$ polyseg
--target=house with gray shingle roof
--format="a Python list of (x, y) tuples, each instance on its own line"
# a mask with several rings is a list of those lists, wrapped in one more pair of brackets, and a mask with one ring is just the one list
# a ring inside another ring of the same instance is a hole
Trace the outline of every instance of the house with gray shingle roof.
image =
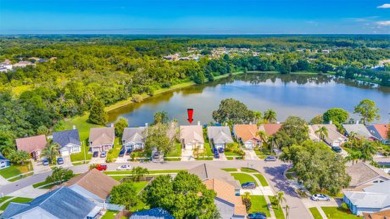
[(333, 124), (317, 124), (309, 126), (314, 132), (317, 137), (320, 137), (318, 133), (315, 132), (317, 131), (323, 127), (325, 127), (327, 131), (327, 136), (322, 140), (330, 146), (336, 146), (338, 147), (345, 143), (347, 140), (347, 138), (343, 135), (337, 131), (337, 127)]
[(364, 162), (359, 162), (355, 164), (346, 168), (346, 170), (347, 174), (351, 176), (351, 180), (349, 186), (351, 188), (355, 190), (369, 186), (378, 183), (390, 180), (390, 175), (386, 173), (382, 170), (373, 166), (370, 165)]
[(355, 133), (357, 137), (363, 139), (363, 138), (368, 139), (374, 139), (374, 138), (368, 129), (362, 124), (343, 124), (344, 129), (346, 130), (346, 134), (349, 135), (351, 135), (351, 133)]
[(75, 192), (70, 189), (66, 187), (62, 187), (52, 191), (40, 196), (36, 198), (31, 202), (22, 204), (18, 203), (12, 203), (6, 208), (1, 217), (5, 219), (40, 218), (67, 219), (71, 218), (75, 219), (96, 218), (99, 214), (102, 208)]
[(227, 143), (232, 143), (234, 142), (232, 138), (230, 128), (227, 126), (208, 126), (207, 129), (208, 138), (210, 142), (216, 149), (221, 148), (225, 148)]
[(67, 156), (73, 153), (77, 153), (81, 152), (81, 144), (78, 130), (76, 129), (71, 129), (73, 130), (68, 130), (64, 131), (56, 132), (53, 133), (53, 142), (58, 143), (60, 146), (60, 151), (62, 156)]
[(182, 147), (187, 150), (192, 150), (198, 148), (203, 149), (204, 145), (204, 141), (203, 134), (202, 126), (198, 125), (190, 125), (186, 126), (180, 126), (180, 140), (182, 144)]
[(0, 153), (0, 169), (4, 169), (10, 167), (10, 161), (1, 154), (3, 153)]
[(143, 149), (145, 144), (146, 132), (145, 134), (146, 127), (132, 127), (130, 128), (125, 128), (122, 137), (122, 144), (125, 149), (125, 150), (130, 149), (132, 150)]
[(106, 127), (102, 128), (92, 128), (90, 129), (89, 140), (89, 144), (92, 151), (92, 152), (97, 151), (107, 151), (111, 149), (113, 147), (115, 139), (115, 131), (114, 127)]

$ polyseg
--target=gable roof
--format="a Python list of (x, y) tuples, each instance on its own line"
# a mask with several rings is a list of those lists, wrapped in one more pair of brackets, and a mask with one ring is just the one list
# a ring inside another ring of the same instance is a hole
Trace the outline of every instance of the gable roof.
[(160, 208), (154, 208), (152, 209), (135, 212), (131, 215), (130, 219), (174, 219), (174, 218), (167, 210)]
[(205, 181), (204, 182), (204, 183), (209, 190), (214, 190), (216, 193), (216, 197), (230, 203), (235, 206), (234, 207), (234, 215), (239, 216), (237, 215), (241, 215), (245, 216), (247, 213), (246, 208), (243, 204), (241, 198), (241, 196), (236, 196), (235, 194), (235, 190), (234, 186), (233, 186), (228, 183), (218, 179), (210, 179)]
[(379, 209), (387, 207), (390, 207), (390, 195), (388, 194), (381, 193), (361, 192), (351, 191), (347, 191), (343, 193), (353, 204), (354, 205), (359, 208), (372, 208)]
[(106, 127), (102, 128), (91, 128), (90, 132), (89, 137), (90, 146), (97, 146), (113, 144), (115, 137), (115, 131), (114, 127)]
[(122, 137), (122, 142), (126, 143), (127, 142), (133, 142), (140, 143), (144, 143), (145, 139), (144, 132), (146, 128), (147, 127), (132, 127), (130, 128), (125, 128)]
[(214, 142), (215, 144), (219, 144), (232, 143), (233, 141), (230, 130), (228, 126), (208, 126), (207, 128), (208, 138)]
[(196, 175), (203, 181), (211, 179), (219, 179), (224, 181), (228, 183), (234, 187), (236, 189), (240, 189), (240, 184), (227, 172), (205, 163), (188, 170), (189, 173)]
[(67, 130), (53, 133), (53, 142), (54, 142), (58, 143), (61, 147), (65, 147), (68, 144), (81, 145), (78, 129), (73, 129), (71, 130)]
[(255, 139), (259, 140), (259, 137), (257, 133), (258, 131), (257, 125), (253, 124), (237, 124), (239, 125), (234, 125), (233, 130), (234, 128), (234, 132), (238, 138), (239, 138), (244, 142), (248, 141), (249, 140)]
[(204, 143), (203, 133), (202, 126), (198, 125), (190, 125), (186, 126), (180, 126), (180, 140), (181, 138), (184, 142), (184, 144), (191, 143), (195, 143), (193, 142), (200, 143)]
[(367, 187), (363, 189), (365, 192), (380, 193), (389, 194), (390, 196), (390, 180), (388, 180), (386, 181), (381, 183), (377, 183), (373, 185)]
[(277, 132), (279, 131), (282, 126), (282, 124), (263, 124), (259, 127), (259, 131), (263, 131), (269, 136), (273, 135)]
[[(345, 142), (347, 139), (346, 137), (337, 131), (337, 127), (333, 124), (317, 124), (309, 126), (310, 127), (313, 129), (314, 133), (322, 127), (324, 127), (327, 129), (328, 135), (329, 136), (325, 136), (324, 140), (327, 144), (332, 145), (333, 142), (337, 141), (341, 142)], [(319, 136), (318, 134), (315, 135)]]
[(372, 166), (364, 162), (360, 162), (348, 167), (346, 170), (347, 174), (351, 176), (351, 180), (350, 185), (352, 187), (357, 187), (363, 184), (373, 180), (377, 178), (378, 177), (382, 177), (389, 180), (390, 179), (390, 175), (386, 173), (382, 170), (378, 168)]
[(8, 160), (8, 159), (4, 157), (2, 153), (0, 151), (0, 160)]
[(382, 211), (374, 213), (363, 213), (364, 219), (389, 219), (390, 217), (390, 210), (384, 210), (386, 211)]
[(99, 171), (95, 169), (92, 169), (87, 172), (72, 178), (72, 179), (67, 182), (66, 181), (63, 185), (70, 187), (74, 185), (77, 185), (105, 200), (109, 195), (113, 187), (120, 184), (119, 182)]
[(366, 138), (368, 139), (373, 137), (366, 127), (362, 124), (343, 124), (343, 126), (347, 133), (350, 134), (351, 132), (356, 133), (357, 136), (361, 138)]
[(375, 125), (371, 125), (367, 126), (367, 128), (372, 135), (379, 140), (388, 140), (387, 133), (389, 130), (389, 126), (386, 124), (373, 124)]
[(41, 150), (46, 146), (47, 142), (45, 135), (40, 135), (36, 136), (21, 138), (16, 139), (16, 143), (18, 150), (27, 151), (25, 152), (31, 153), (38, 150)]
[(2, 216), (4, 218), (12, 218), (22, 213), (26, 212), (35, 208), (40, 208), (45, 211), (51, 214), (57, 218), (64, 219), (73, 218), (77, 219), (78, 218), (82, 219), (87, 217), (87, 216), (96, 206), (95, 204), (77, 193), (66, 187), (62, 187), (57, 189), (40, 196), (36, 198), (32, 201), (28, 203), (24, 204), (11, 204), (4, 212)]

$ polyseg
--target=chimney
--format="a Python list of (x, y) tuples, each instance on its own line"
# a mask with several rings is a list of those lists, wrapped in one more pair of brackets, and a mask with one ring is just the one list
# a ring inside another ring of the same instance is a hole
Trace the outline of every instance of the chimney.
[(330, 119), (329, 124), (333, 124), (332, 119), (331, 121)]
[(201, 125), (200, 121), (198, 121), (197, 124), (199, 127)]
[(75, 124), (74, 126), (73, 124), (73, 130), (77, 129), (76, 128)]
[(145, 127), (148, 127), (148, 123), (145, 123)]
[(357, 119), (356, 124), (359, 124), (359, 120), (358, 121)]
[(111, 122), (110, 127), (114, 127), (114, 123), (112, 123)]

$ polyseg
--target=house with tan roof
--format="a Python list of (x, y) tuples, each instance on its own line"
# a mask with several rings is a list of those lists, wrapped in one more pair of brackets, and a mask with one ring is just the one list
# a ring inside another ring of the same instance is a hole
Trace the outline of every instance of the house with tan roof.
[(319, 136), (320, 138), (319, 133), (315, 133), (322, 127), (324, 127), (327, 129), (327, 133), (328, 135), (322, 140), (330, 146), (340, 146), (346, 142), (347, 140), (347, 138), (343, 135), (337, 131), (337, 127), (333, 124), (318, 124), (314, 125), (310, 125), (309, 128), (311, 127), (318, 138)]
[(105, 127), (103, 128), (91, 128), (89, 136), (89, 145), (92, 151), (92, 152), (97, 151), (107, 151), (113, 148), (115, 137), (115, 131), (114, 127)]
[(363, 213), (363, 219), (389, 219), (390, 217), (390, 210), (386, 210), (382, 211), (374, 213)]
[(225, 148), (228, 143), (232, 143), (234, 142), (231, 135), (230, 128), (227, 126), (208, 126), (207, 128), (207, 132), (208, 138), (211, 144), (217, 149), (221, 148)]
[(125, 128), (122, 137), (122, 144), (126, 151), (128, 149), (134, 150), (143, 149), (145, 144), (146, 134), (145, 132), (146, 128), (147, 127), (133, 127), (129, 128)]
[(350, 189), (356, 190), (360, 190), (365, 187), (384, 182), (390, 180), (390, 175), (386, 173), (382, 170), (373, 166), (372, 166), (367, 163), (363, 162), (359, 162), (351, 166), (347, 167), (346, 171), (349, 176), (350, 174), (351, 180), (349, 186)]
[(388, 132), (390, 132), (390, 126), (387, 124), (373, 124), (375, 125), (371, 125), (367, 126), (367, 128), (372, 135), (379, 141), (384, 144), (390, 144), (390, 140), (388, 137)]
[(35, 159), (39, 159), (40, 157), (41, 152), (45, 147), (47, 144), (46, 136), (44, 135), (40, 135), (36, 136), (21, 138), (16, 139), (16, 145), (18, 150), (24, 151), (28, 152), (31, 156), (31, 157)]
[(258, 129), (257, 125), (253, 124), (239, 124), (233, 126), (233, 133), (235, 138), (245, 146), (245, 148), (249, 149), (253, 149), (255, 147), (259, 145), (261, 140), (258, 135)]
[(204, 148), (204, 142), (202, 126), (198, 125), (189, 125), (187, 126), (180, 126), (180, 141), (182, 145), (182, 148), (188, 150), (192, 150), (197, 148), (202, 149)]
[(246, 208), (242, 201), (241, 196), (235, 194), (235, 187), (226, 182), (222, 180), (218, 179), (209, 179), (203, 182), (209, 190), (214, 190), (216, 194), (214, 201), (218, 210), (221, 214), (221, 218), (230, 218), (232, 219), (245, 218), (247, 214)]
[(259, 131), (263, 131), (268, 135), (266, 136), (271, 136), (275, 134), (279, 131), (282, 126), (281, 124), (263, 124), (259, 126)]

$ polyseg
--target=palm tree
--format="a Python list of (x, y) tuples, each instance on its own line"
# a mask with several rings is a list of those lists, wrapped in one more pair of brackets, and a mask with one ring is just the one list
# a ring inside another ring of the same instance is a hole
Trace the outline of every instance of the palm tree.
[(357, 162), (362, 156), (362, 153), (359, 151), (352, 151), (346, 158), (345, 157), (346, 161), (351, 161), (352, 163), (353, 164)]
[(10, 159), (11, 162), (19, 164), (24, 165), (24, 162), (29, 159), (30, 159), (30, 154), (29, 156), (28, 152), (22, 151), (14, 151), (9, 155)]
[(364, 161), (371, 160), (373, 159), (373, 155), (375, 154), (377, 150), (375, 144), (372, 142), (368, 141), (364, 141), (361, 147), (361, 159)]
[(271, 123), (276, 122), (277, 118), (277, 115), (275, 111), (271, 109), (266, 110), (264, 113), (264, 117), (263, 115), (264, 120), (268, 123)]
[(257, 134), (262, 142), (262, 146), (266, 146), (268, 149), (268, 137), (266, 133), (266, 132), (261, 130), (261, 132), (260, 130)]
[(277, 207), (279, 210), (279, 208), (281, 204), (284, 199), (284, 192), (283, 191), (279, 191), (277, 194), (277, 200), (276, 198), (277, 202)]
[(261, 122), (262, 117), (262, 113), (258, 111), (254, 111), (254, 123), (258, 124), (258, 126)]
[(52, 164), (55, 164), (56, 162), (56, 157), (60, 155), (59, 151), (60, 147), (59, 144), (55, 143), (49, 143), (42, 151), (41, 156), (44, 156), (48, 158)]
[(289, 205), (286, 205), (285, 207), (286, 215), (286, 219), (290, 218), (289, 217)]
[(328, 136), (328, 131), (326, 127), (325, 126), (321, 126), (318, 130), (315, 131), (315, 135), (316, 134), (321, 138), (319, 139), (324, 140), (326, 136), (327, 138)]

